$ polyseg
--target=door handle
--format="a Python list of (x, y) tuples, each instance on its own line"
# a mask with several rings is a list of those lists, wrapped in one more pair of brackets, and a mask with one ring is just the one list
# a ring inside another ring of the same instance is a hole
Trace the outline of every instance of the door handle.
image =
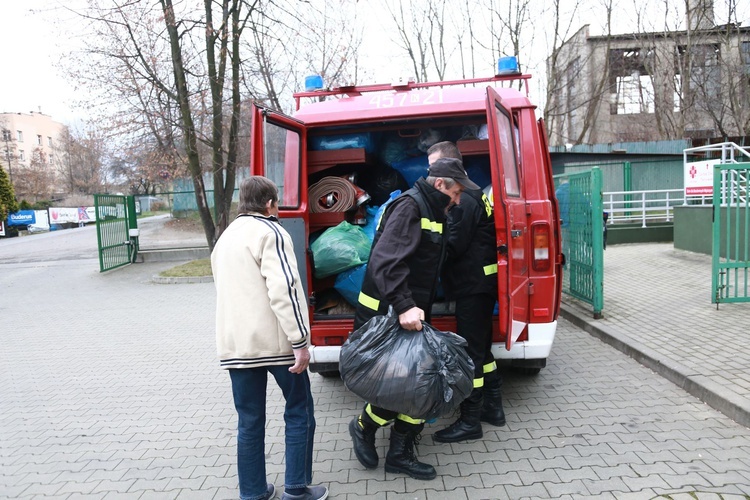
[(511, 237), (514, 238), (520, 237), (523, 233), (524, 232), (520, 229), (515, 229), (517, 230), (511, 230)]

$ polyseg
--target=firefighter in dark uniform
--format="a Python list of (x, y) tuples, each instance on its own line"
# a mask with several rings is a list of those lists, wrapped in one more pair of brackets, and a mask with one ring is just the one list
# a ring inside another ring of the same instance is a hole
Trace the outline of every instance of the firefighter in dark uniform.
[[(501, 380), (494, 357), (491, 352), (493, 311), (498, 295), (496, 233), (492, 203), (480, 189), (465, 189), (461, 196), (460, 205), (452, 207), (448, 214), (447, 249), (448, 258), (442, 276), (446, 298), (456, 301), (457, 333), (467, 340), (467, 351), (475, 365), (474, 390), (461, 405), (459, 418), (447, 428), (436, 432), (433, 437), (435, 441), (449, 443), (472, 439), (480, 439), (483, 435), (481, 420), (497, 426), (505, 426), (505, 415), (502, 407)], [(428, 162), (448, 157), (462, 159), (457, 146), (449, 141), (434, 144), (428, 151)]]
[[(446, 158), (431, 164), (427, 178), (419, 178), (412, 188), (395, 199), (386, 209), (377, 228), (355, 316), (354, 329), (358, 328), (374, 316), (387, 314), (389, 304), (399, 316), (399, 322), (404, 329), (415, 331), (422, 330), (422, 321), (429, 322), (431, 308), (434, 301), (446, 246), (444, 231), (447, 208), (453, 203), (458, 203), (463, 189), (478, 189), (477, 185), (470, 181), (460, 160)], [(413, 450), (424, 426), (424, 421), (368, 404), (360, 415), (351, 421), (349, 427), (355, 454), (365, 468), (377, 468), (378, 457), (375, 445), (375, 434), (378, 428), (394, 423), (391, 433), (390, 445), (385, 462), (385, 471), (407, 474), (414, 478), (428, 480), (437, 477), (433, 466), (418, 461)]]

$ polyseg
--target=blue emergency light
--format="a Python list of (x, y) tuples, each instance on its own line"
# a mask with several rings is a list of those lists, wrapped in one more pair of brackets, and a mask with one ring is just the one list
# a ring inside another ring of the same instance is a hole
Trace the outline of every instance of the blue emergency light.
[(318, 75), (310, 75), (305, 78), (305, 91), (310, 92), (323, 89), (323, 81), (322, 76)]
[(501, 75), (514, 74), (519, 73), (519, 68), (517, 58), (514, 56), (506, 56), (498, 58), (498, 70), (497, 75)]

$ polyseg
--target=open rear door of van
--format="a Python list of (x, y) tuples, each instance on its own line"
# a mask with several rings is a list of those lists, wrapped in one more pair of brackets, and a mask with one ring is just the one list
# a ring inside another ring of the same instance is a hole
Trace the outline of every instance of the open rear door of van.
[(487, 118), (490, 148), (495, 219), (498, 250), (498, 294), (500, 329), (506, 333), (506, 349), (510, 350), (513, 344), (527, 327), (529, 315), (529, 247), (528, 220), (520, 168), (518, 158), (517, 143), (519, 139), (519, 132), (511, 113), (503, 104), (500, 95), (491, 87), (487, 87)]
[(279, 218), (282, 225), (291, 235), (297, 259), (297, 263), (306, 297), (309, 297), (308, 277), (306, 257), (307, 239), (306, 232), (307, 212), (306, 137), (306, 128), (303, 122), (253, 103), (250, 162), (251, 174), (265, 176), (274, 182), (279, 189)]
[(548, 152), (549, 148), (548, 138), (544, 121), (540, 118), (538, 121), (539, 134), (542, 141), (542, 150), (545, 163), (545, 171), (547, 174), (547, 184), (548, 190), (547, 195), (551, 201), (554, 241), (553, 252), (556, 280), (554, 314), (554, 319), (558, 318), (561, 304), (563, 270), (562, 239), (560, 224), (560, 215), (558, 203), (555, 193), (555, 188), (551, 162)]

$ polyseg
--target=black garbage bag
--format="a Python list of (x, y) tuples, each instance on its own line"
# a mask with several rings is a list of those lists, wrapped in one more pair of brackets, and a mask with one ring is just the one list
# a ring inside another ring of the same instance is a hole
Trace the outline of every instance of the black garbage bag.
[(402, 328), (395, 313), (390, 307), (388, 315), (374, 317), (350, 335), (342, 347), (340, 355), (339, 370), (345, 386), (370, 404), (407, 415), (413, 418), (426, 420), (444, 415), (455, 410), (473, 389), (474, 366), (465, 349), (466, 340), (451, 332), (443, 332), (424, 322), (422, 331), (409, 331)]
[(405, 191), (411, 187), (405, 180), (401, 173), (389, 166), (383, 166), (380, 168), (376, 168), (363, 170), (360, 175), (358, 184), (371, 196), (371, 203), (375, 205), (381, 205), (388, 200), (392, 192), (398, 190)]

